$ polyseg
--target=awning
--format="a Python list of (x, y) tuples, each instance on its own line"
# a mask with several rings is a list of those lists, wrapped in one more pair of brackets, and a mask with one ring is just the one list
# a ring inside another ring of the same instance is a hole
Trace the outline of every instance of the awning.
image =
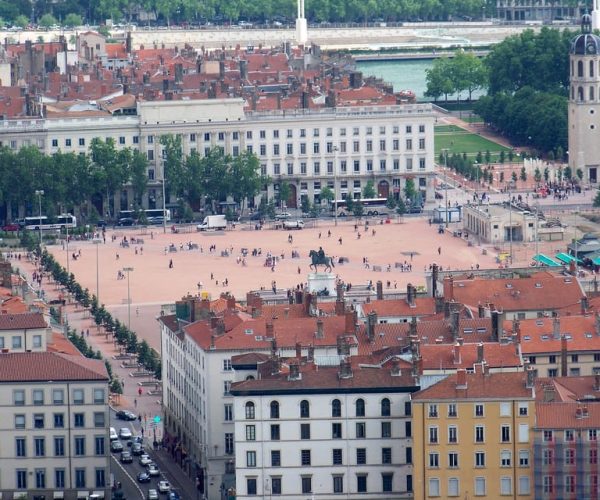
[(561, 264), (553, 259), (543, 254), (538, 254), (533, 257), (533, 260), (547, 266), (560, 266)]
[(562, 262), (566, 263), (564, 264), (569, 264), (573, 261), (578, 262), (576, 263), (582, 264), (582, 263), (581, 259), (577, 259), (574, 257), (566, 253), (562, 252), (561, 253), (557, 253), (555, 257)]

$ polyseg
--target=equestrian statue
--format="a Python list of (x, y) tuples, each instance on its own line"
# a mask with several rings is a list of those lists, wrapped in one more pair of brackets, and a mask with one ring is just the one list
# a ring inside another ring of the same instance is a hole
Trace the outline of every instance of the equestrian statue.
[(331, 272), (332, 268), (335, 267), (333, 259), (325, 254), (321, 246), (318, 251), (312, 249), (309, 253), (309, 256), (311, 259), (310, 269), (314, 268), (315, 272), (318, 272), (318, 266), (322, 264), (325, 268), (325, 272)]

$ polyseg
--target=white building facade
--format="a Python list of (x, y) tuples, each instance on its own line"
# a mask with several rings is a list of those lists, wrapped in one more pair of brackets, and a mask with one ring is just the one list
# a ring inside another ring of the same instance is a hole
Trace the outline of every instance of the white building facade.
[(103, 498), (110, 498), (110, 474), (108, 377), (102, 361), (46, 352), (31, 353), (0, 354), (0, 412), (2, 424), (0, 438), (3, 444), (0, 448), (0, 492), (6, 498), (57, 498), (74, 499), (97, 493)]
[[(0, 143), (16, 150), (23, 146), (35, 146), (45, 153), (67, 152), (86, 153), (93, 138), (113, 139), (118, 148), (130, 147), (144, 152), (149, 160), (148, 176), (150, 185), (142, 203), (149, 208), (161, 208), (162, 156), (161, 136), (166, 134), (181, 135), (184, 155), (196, 151), (202, 155), (212, 148), (218, 147), (235, 156), (244, 151), (252, 151), (259, 158), (262, 173), (271, 177), (274, 182), (266, 188), (268, 197), (272, 198), (283, 181), (289, 184), (291, 190), (288, 207), (300, 207), (302, 196), (320, 204), (320, 191), (326, 186), (332, 189), (338, 198), (349, 196), (358, 197), (368, 182), (372, 181), (378, 197), (401, 196), (407, 179), (411, 178), (422, 199), (433, 199), (434, 157), (434, 119), (431, 104), (416, 104), (263, 111), (244, 111), (245, 101), (240, 98), (223, 99), (137, 102), (137, 116), (111, 116), (103, 113), (83, 118), (59, 118), (6, 120), (0, 128)], [(128, 209), (134, 200), (130, 189), (125, 189), (115, 198), (115, 210)]]

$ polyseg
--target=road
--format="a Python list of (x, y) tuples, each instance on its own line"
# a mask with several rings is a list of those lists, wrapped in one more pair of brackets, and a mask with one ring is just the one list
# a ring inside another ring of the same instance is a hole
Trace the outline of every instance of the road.
[[(144, 436), (144, 450), (159, 467), (162, 473), (157, 477), (152, 477), (149, 483), (138, 483), (136, 479), (138, 474), (145, 471), (147, 468), (139, 464), (139, 456), (134, 456), (133, 462), (124, 464), (120, 462), (121, 453), (118, 452), (112, 453), (111, 468), (115, 481), (121, 482), (124, 498), (128, 500), (136, 500), (147, 499), (148, 489), (158, 489), (158, 482), (161, 480), (167, 480), (171, 484), (172, 490), (178, 493), (182, 499), (189, 499), (189, 494), (183, 494), (184, 488), (179, 482), (177, 476), (170, 473), (162, 468), (161, 465), (164, 459), (160, 457), (159, 453), (152, 449), (152, 435), (146, 432)], [(142, 435), (142, 426), (140, 421), (125, 421), (117, 419), (115, 410), (111, 409), (110, 414), (110, 426), (115, 428), (118, 434), (120, 429), (124, 427), (130, 429), (134, 437)], [(125, 450), (131, 449), (125, 440), (121, 440)], [(166, 498), (163, 494), (162, 498)]]

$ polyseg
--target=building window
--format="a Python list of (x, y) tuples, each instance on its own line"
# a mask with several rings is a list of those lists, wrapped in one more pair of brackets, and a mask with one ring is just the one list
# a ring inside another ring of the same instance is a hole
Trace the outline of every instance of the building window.
[(456, 452), (450, 452), (448, 455), (448, 466), (451, 468), (457, 468), (458, 466), (458, 453)]
[(281, 495), (282, 493), (282, 481), (280, 477), (271, 477), (271, 490), (272, 494), (277, 495)]
[(476, 477), (475, 480), (475, 495), (478, 496), (484, 496), (486, 493), (486, 485), (485, 478), (483, 477)]
[(575, 476), (571, 475), (567, 475), (566, 477), (565, 475), (565, 493), (574, 493), (575, 491)]
[(429, 478), (428, 485), (428, 496), (431, 497), (436, 497), (440, 496), (440, 483), (438, 478)]
[(438, 416), (438, 409), (437, 404), (429, 404), (429, 408), (428, 406), (429, 411), (428, 414), (429, 418), (437, 418)]
[(310, 428), (310, 424), (306, 423), (302, 423), (304, 424), (300, 424), (300, 438), (304, 440), (309, 440), (311, 435)]
[(105, 455), (105, 438), (102, 436), (96, 436), (94, 441), (95, 443), (95, 455), (101, 456), (100, 455)]
[(60, 413), (55, 413), (54, 416), (54, 428), (64, 428), (64, 414)]
[(37, 429), (42, 429), (45, 427), (44, 420), (44, 414), (34, 414), (33, 418), (34, 428)]
[(75, 389), (73, 392), (73, 404), (84, 404), (84, 393), (83, 389)]
[(381, 437), (384, 438), (391, 438), (391, 422), (381, 422)]
[(93, 394), (93, 398), (94, 404), (104, 404), (105, 402), (105, 393), (104, 389), (98, 388), (99, 389), (94, 389)]
[(231, 359), (224, 359), (223, 362), (223, 371), (232, 371), (232, 366)]
[(34, 440), (35, 456), (38, 457), (44, 457), (45, 455), (45, 438), (41, 437), (35, 437)]
[(272, 401), (270, 404), (270, 418), (275, 419), (281, 418), (280, 417), (280, 410), (279, 403), (276, 401)]
[(357, 465), (365, 465), (366, 463), (366, 448), (357, 448), (356, 451), (356, 459)]
[(256, 467), (256, 451), (247, 451), (246, 454), (247, 467)]
[(302, 493), (304, 494), (311, 493), (312, 491), (312, 477), (310, 476), (302, 476), (301, 481), (301, 485)]
[(519, 403), (519, 416), (527, 416), (528, 414), (528, 403)]
[(366, 493), (367, 491), (367, 474), (357, 474), (357, 492), (360, 493)]
[(246, 440), (251, 441), (255, 441), (256, 439), (255, 425), (246, 425)]
[(512, 494), (512, 479), (509, 477), (501, 477), (500, 480), (500, 491), (501, 495), (508, 495)]
[(332, 423), (332, 439), (342, 439), (342, 424), (340, 423)]
[(451, 443), (456, 443), (458, 442), (457, 433), (457, 427), (455, 426), (449, 426), (448, 429), (448, 442)]
[(311, 450), (301, 450), (301, 465), (305, 466), (306, 465), (311, 465)]
[(105, 471), (103, 468), (98, 468), (96, 469), (95, 470), (95, 486), (98, 488), (103, 488), (106, 486), (106, 482)]
[(452, 496), (452, 497), (460, 495), (459, 494), (459, 479), (457, 478), (449, 478), (448, 481), (448, 496)]
[(26, 425), (26, 419), (25, 415), (21, 414), (17, 414), (16, 416), (15, 414), (15, 428), (18, 429), (24, 429)]
[(65, 456), (65, 454), (64, 437), (55, 437), (54, 440), (54, 455), (57, 456)]
[(501, 451), (500, 463), (501, 467), (510, 467), (512, 462), (511, 457), (511, 452), (506, 450), (502, 450), (504, 451)]
[(336, 493), (343, 493), (343, 476), (341, 475), (334, 475), (332, 476), (333, 480), (333, 492)]
[(475, 467), (485, 467), (485, 452), (484, 452), (478, 451), (480, 452), (475, 452)]
[(589, 463), (593, 465), (596, 465), (598, 462), (598, 450), (596, 449), (590, 449), (589, 452)]
[(484, 405), (482, 404), (476, 404), (474, 408), (475, 410), (475, 416), (478, 417), (483, 417), (484, 415)]
[(227, 421), (233, 421), (233, 405), (231, 404), (225, 404), (224, 407), (224, 420)]
[(85, 427), (85, 414), (83, 413), (75, 413), (74, 416), (74, 427), (79, 428)]
[(392, 462), (392, 449), (389, 447), (385, 447), (383, 448), (382, 449), (382, 464), (391, 464)]
[(271, 466), (274, 467), (280, 467), (281, 465), (281, 455), (280, 450), (271, 450)]
[(43, 390), (35, 389), (37, 390), (33, 390), (33, 404), (36, 405), (43, 405), (44, 403), (44, 394)]
[(543, 452), (543, 464), (546, 465), (552, 465), (553, 463), (553, 450), (549, 449), (544, 449)]
[(231, 381), (224, 381), (223, 384), (224, 395), (226, 396), (230, 395)]
[(476, 426), (475, 429), (475, 442), (478, 443), (483, 443), (485, 440), (484, 426)]
[(551, 430), (544, 430), (543, 433), (543, 441), (546, 442), (552, 442), (553, 440), (553, 431)]
[(41, 348), (42, 346), (42, 336), (40, 335), (34, 335), (33, 338), (33, 347), (36, 348)]
[(506, 443), (506, 442), (510, 442), (511, 439), (510, 434), (510, 426), (508, 425), (502, 425), (501, 428), (501, 442)]
[(357, 422), (356, 425), (356, 438), (366, 438), (366, 423), (364, 422)]
[(15, 440), (15, 453), (17, 457), (26, 457), (26, 438), (22, 437), (17, 437)]
[(101, 412), (95, 412), (94, 415), (94, 427), (104, 427), (105, 425), (105, 414)]
[(572, 429), (568, 429), (564, 431), (564, 437), (566, 442), (573, 442), (574, 440), (574, 432)]
[(331, 416), (334, 417), (341, 417), (341, 403), (339, 399), (334, 399), (332, 402), (332, 407)]
[(25, 391), (23, 390), (15, 390), (13, 393), (13, 402), (15, 406), (21, 406), (25, 405)]
[(554, 484), (553, 477), (551, 476), (544, 476), (543, 479), (543, 492), (546, 493), (553, 493), (554, 491)]
[(439, 466), (439, 454), (436, 452), (432, 452), (434, 453), (429, 453), (429, 467), (432, 468), (438, 468)]
[(72, 143), (72, 142), (71, 138), (67, 138), (66, 140), (65, 138), (65, 146), (67, 147), (71, 147)]
[(448, 404), (448, 417), (456, 417), (457, 415), (457, 413), (456, 404), (452, 403), (450, 404)]
[(270, 430), (271, 440), (280, 440), (280, 428), (279, 424), (275, 424), (270, 426)]
[(234, 438), (233, 433), (225, 433), (225, 453), (228, 455), (232, 455), (234, 452)]
[(588, 440), (591, 441), (597, 441), (597, 429), (589, 429), (588, 432)]
[(565, 451), (565, 464), (568, 465), (573, 465), (575, 462), (575, 450), (571, 448), (567, 448)]
[(302, 400), (300, 403), (300, 418), (310, 418), (310, 411), (309, 402), (306, 400)]
[(363, 399), (358, 399), (355, 404), (356, 413), (354, 414), (358, 417), (364, 417), (365, 415), (365, 403)]
[(245, 406), (245, 413), (246, 419), (254, 419), (255, 417), (255, 406), (253, 402), (247, 402)]
[(438, 442), (438, 428), (435, 426), (430, 426), (429, 429), (429, 443), (432, 444), (437, 444)]
[(393, 486), (393, 473), (382, 473), (382, 491), (385, 492), (392, 492)]
[(27, 489), (27, 470), (22, 470), (18, 469), (17, 471), (16, 469), (16, 485), (17, 489)]
[(75, 437), (75, 455), (78, 456), (84, 456), (85, 454), (85, 437)]
[(64, 488), (65, 486), (65, 470), (63, 469), (55, 469), (54, 474), (55, 489), (56, 488)]
[(529, 450), (519, 450), (519, 466), (522, 467), (528, 467), (529, 465)]
[(256, 495), (257, 493), (257, 482), (256, 478), (248, 478), (246, 479), (247, 493), (249, 495)]
[(333, 449), (332, 452), (332, 464), (335, 465), (342, 465), (343, 461), (342, 449)]

